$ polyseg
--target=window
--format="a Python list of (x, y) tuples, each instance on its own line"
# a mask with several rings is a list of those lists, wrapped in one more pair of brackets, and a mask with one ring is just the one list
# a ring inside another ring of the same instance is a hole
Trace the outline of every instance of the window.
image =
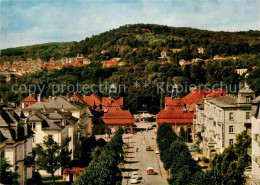
[(15, 147), (15, 164), (17, 161), (17, 147)]
[(234, 133), (234, 127), (233, 126), (229, 126), (229, 133)]
[(229, 114), (229, 120), (232, 121), (234, 120), (234, 114), (235, 113), (231, 112)]
[(33, 130), (35, 130), (36, 126), (36, 124), (34, 123), (30, 123), (30, 128)]
[(229, 139), (229, 143), (231, 146), (234, 142), (234, 140), (233, 139)]
[(249, 103), (251, 101), (251, 97), (249, 96), (247, 96), (246, 99), (246, 103)]
[(246, 118), (247, 120), (250, 119), (250, 112), (246, 112)]

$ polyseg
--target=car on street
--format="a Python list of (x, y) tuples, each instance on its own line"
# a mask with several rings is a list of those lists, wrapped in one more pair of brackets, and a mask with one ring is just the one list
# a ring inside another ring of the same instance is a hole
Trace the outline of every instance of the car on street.
[(138, 182), (138, 181), (135, 177), (131, 177), (130, 182), (132, 184), (137, 184)]
[(152, 167), (148, 167), (147, 169), (147, 173), (148, 175), (152, 175), (155, 174), (154, 169)]
[(194, 152), (198, 151), (199, 148), (196, 146), (192, 145), (188, 147), (188, 148), (190, 152)]
[(138, 180), (139, 179), (138, 172), (136, 171), (132, 173), (132, 177), (136, 178)]
[(146, 151), (151, 151), (151, 147), (149, 146), (147, 146), (146, 149)]

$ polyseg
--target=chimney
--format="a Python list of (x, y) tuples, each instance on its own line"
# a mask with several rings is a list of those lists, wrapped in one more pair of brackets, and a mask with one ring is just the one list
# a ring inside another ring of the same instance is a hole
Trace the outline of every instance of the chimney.
[(111, 97), (108, 97), (108, 103), (111, 104)]
[(85, 93), (83, 96), (84, 100), (86, 97)]
[(3, 103), (3, 99), (2, 98), (0, 99), (1, 103)]
[(52, 100), (55, 100), (56, 96), (54, 96), (53, 95)]
[(49, 102), (51, 100), (51, 96), (49, 96)]
[(37, 97), (37, 101), (40, 102), (41, 102), (41, 94), (38, 94)]

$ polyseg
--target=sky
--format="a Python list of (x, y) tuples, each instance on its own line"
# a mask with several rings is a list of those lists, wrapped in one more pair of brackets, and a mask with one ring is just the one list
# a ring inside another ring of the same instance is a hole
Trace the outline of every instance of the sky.
[(0, 0), (0, 49), (51, 42), (56, 42), (79, 41), (96, 34), (128, 24), (143, 23), (149, 23), (165, 25), (177, 27), (188, 27), (218, 31), (235, 31), (260, 30), (260, 0)]

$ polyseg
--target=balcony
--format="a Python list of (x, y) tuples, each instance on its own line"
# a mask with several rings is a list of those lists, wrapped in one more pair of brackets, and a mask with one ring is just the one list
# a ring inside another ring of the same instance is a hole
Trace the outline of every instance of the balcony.
[(258, 141), (259, 146), (260, 144), (260, 135), (258, 134), (253, 134), (253, 138), (257, 143)]
[(252, 185), (259, 185), (260, 183), (260, 176), (254, 175), (252, 175)]
[(260, 167), (260, 155), (252, 155), (252, 160), (255, 161)]

